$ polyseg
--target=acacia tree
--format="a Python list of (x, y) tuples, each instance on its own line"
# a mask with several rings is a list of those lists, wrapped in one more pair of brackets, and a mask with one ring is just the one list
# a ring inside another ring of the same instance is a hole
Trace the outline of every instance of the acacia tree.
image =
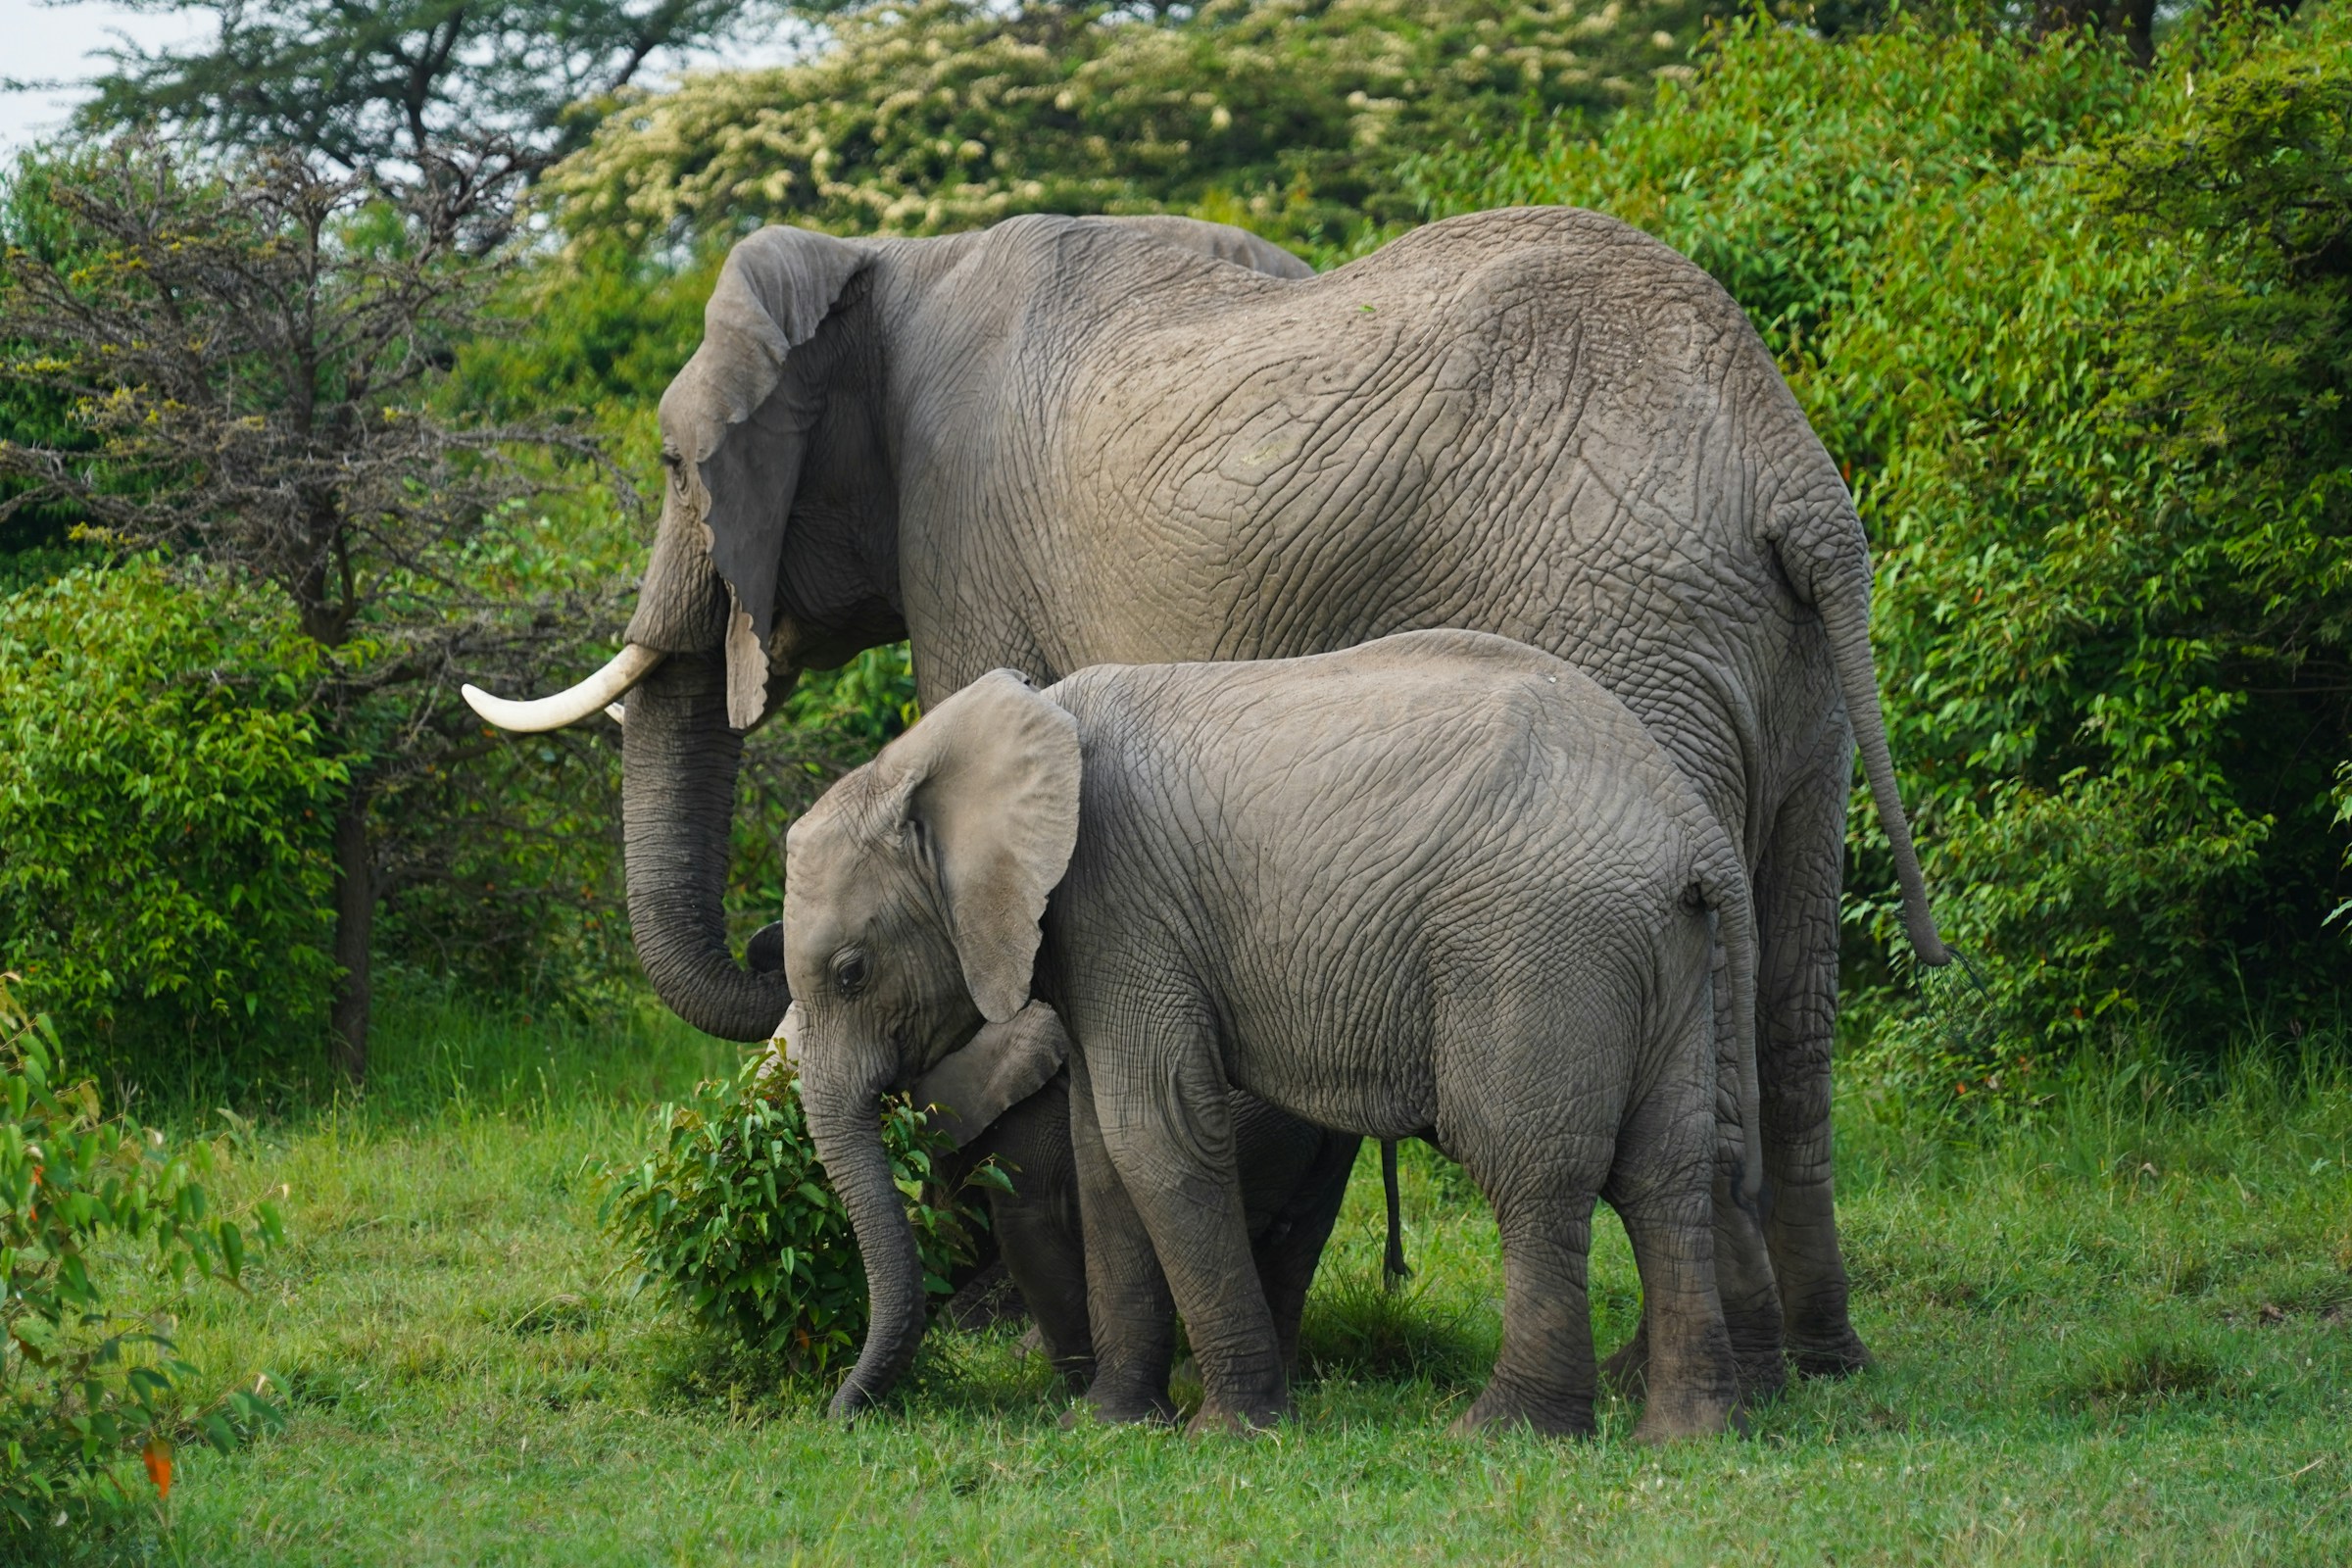
[(482, 197), (442, 177), (434, 149), (416, 154), (420, 176), (397, 184), (372, 172), (329, 172), (304, 156), (252, 156), (206, 169), (144, 137), (126, 137), (59, 167), (23, 169), (63, 222), (48, 236), (17, 235), (0, 264), (0, 342), (13, 346), (0, 375), (70, 399), (83, 442), (0, 441), (0, 475), (16, 481), (0, 515), (61, 500), (81, 509), (119, 547), (165, 547), (271, 585), (321, 652), (311, 705), (351, 773), (334, 824), (336, 993), (331, 1013), (333, 1061), (355, 1080), (365, 1073), (369, 1021), (371, 931), (385, 867), (431, 858), (406, 798), (443, 791), (464, 763), (494, 745), (456, 699), (460, 677), (538, 683), (543, 660), (617, 623), (614, 579), (568, 584), (514, 544), (547, 467), (517, 461), (525, 449), (593, 456), (586, 441), (541, 424), (464, 428), (437, 415), (429, 396), (461, 340), (478, 328), (500, 269), (466, 253), (464, 217), (451, 204)]
[[(329, 161), (340, 173), (383, 173), (388, 163), (437, 157), (443, 178), (463, 177), (456, 194), (543, 167), (565, 148), (575, 107), (610, 96), (653, 66), (733, 39), (781, 12), (776, 0), (385, 0), (359, 6), (344, 0), (126, 0), (133, 11), (213, 19), (211, 36), (150, 52), (128, 44), (112, 52), (113, 68), (88, 83), (98, 90), (80, 117), (88, 128), (145, 124), (193, 131), (217, 146), (300, 148)], [(451, 159), (452, 138), (462, 139), (473, 158)]]

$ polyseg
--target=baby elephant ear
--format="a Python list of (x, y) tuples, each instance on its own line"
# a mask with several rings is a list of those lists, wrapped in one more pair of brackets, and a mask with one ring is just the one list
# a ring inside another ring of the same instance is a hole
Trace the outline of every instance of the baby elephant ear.
[(1075, 721), (1014, 671), (998, 669), (954, 695), (884, 751), (875, 765), (901, 799), (901, 830), (926, 837), (940, 877), (950, 930), (972, 1000), (990, 1023), (1006, 1022), (1027, 1003), (1048, 897), (1064, 875), (1075, 848), (1080, 791), (1080, 748)]
[(946, 1057), (914, 1084), (911, 1100), (917, 1107), (933, 1107), (928, 1125), (946, 1134), (956, 1150), (965, 1147), (1006, 1111), (1043, 1088), (1067, 1058), (1070, 1043), (1055, 1011), (1042, 1002), (1032, 1001), (1007, 1021), (984, 1024), (969, 1043)]

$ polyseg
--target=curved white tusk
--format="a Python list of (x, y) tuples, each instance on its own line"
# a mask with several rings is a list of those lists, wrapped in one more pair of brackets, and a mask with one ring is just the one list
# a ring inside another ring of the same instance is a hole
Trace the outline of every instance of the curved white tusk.
[(653, 671), (665, 657), (663, 653), (631, 643), (598, 671), (565, 691), (530, 702), (501, 699), (469, 684), (462, 688), (463, 697), (478, 715), (500, 728), (520, 733), (539, 733), (565, 727), (612, 704)]
[(608, 704), (604, 710), (607, 716), (616, 724), (625, 724), (625, 709), (621, 703)]

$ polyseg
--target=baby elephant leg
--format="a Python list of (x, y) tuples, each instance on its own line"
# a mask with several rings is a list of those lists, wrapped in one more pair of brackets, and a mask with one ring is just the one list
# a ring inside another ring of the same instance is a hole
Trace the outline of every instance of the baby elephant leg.
[[(1645, 1408), (1633, 1436), (1641, 1443), (1718, 1433), (1739, 1424), (1740, 1384), (1715, 1272), (1714, 1131), (1711, 1052), (1703, 1067), (1661, 1072), (1626, 1121), (1606, 1195), (1625, 1222), (1642, 1281), (1648, 1348)], [(1688, 1059), (1693, 1053), (1678, 1051), (1668, 1056)]]
[[(1109, 1046), (1121, 1075), (1112, 1081), (1098, 1051), (1093, 1059), (1095, 1106), (1103, 1148), (1145, 1226), (1185, 1324), (1203, 1384), (1203, 1402), (1191, 1430), (1247, 1430), (1268, 1425), (1289, 1412), (1287, 1383), (1274, 1324), (1251, 1253), (1240, 1184), (1228, 1093), (1205, 1031), (1185, 1030)], [(1102, 1354), (1103, 1324), (1097, 1322), (1098, 1354)]]
[(1638, 1013), (1634, 1001), (1588, 991), (1564, 1008), (1556, 999), (1513, 997), (1507, 985), (1491, 985), (1439, 1020), (1436, 1123), (1441, 1146), (1459, 1160), (1494, 1207), (1503, 1256), (1504, 1286), (1501, 1344), (1490, 1384), (1452, 1426), (1455, 1433), (1523, 1425), (1550, 1435), (1589, 1436), (1594, 1434), (1595, 1361), (1587, 1283), (1592, 1208), (1613, 1162), (1621, 1078)]
[[(1777, 1396), (1787, 1384), (1787, 1368), (1779, 1292), (1759, 1221), (1740, 1200), (1740, 1174), (1736, 1166), (1719, 1159), (1713, 1199), (1715, 1271), (1721, 1302), (1736, 1360), (1742, 1405), (1753, 1405)], [(1646, 1306), (1633, 1338), (1602, 1364), (1602, 1378), (1626, 1397), (1640, 1398), (1647, 1392), (1649, 1371), (1649, 1314)]]
[(1173, 1354), (1173, 1304), (1149, 1233), (1105, 1149), (1084, 1060), (1074, 1054), (1069, 1061), (1069, 1127), (1081, 1199), (1087, 1307), (1095, 1361), (1094, 1379), (1085, 1396), (1085, 1405), (1101, 1420), (1173, 1422), (1177, 1412), (1167, 1389)]
[(1539, 1187), (1472, 1169), (1494, 1203), (1502, 1247), (1505, 1284), (1501, 1348), (1490, 1383), (1452, 1427), (1454, 1433), (1523, 1425), (1549, 1435), (1592, 1436), (1595, 1430), (1593, 1410), (1596, 1380), (1588, 1291), (1588, 1261), (1593, 1195), (1590, 1188)]

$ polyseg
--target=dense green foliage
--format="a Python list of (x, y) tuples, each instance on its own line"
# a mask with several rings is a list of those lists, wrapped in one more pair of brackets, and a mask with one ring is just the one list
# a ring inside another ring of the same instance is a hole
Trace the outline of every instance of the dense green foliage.
[(545, 184), (559, 222), (574, 236), (618, 236), (632, 247), (743, 231), (763, 221), (796, 221), (839, 232), (931, 233), (975, 227), (1015, 214), (1195, 210), (1308, 246), (1342, 246), (1371, 225), (1411, 217), (1394, 171), (1406, 153), (1556, 110), (1598, 116), (1641, 101), (1654, 77), (1676, 75), (1710, 8), (1703, 0), (1638, 0), (1592, 9), (1569, 0), (1215, 0), (1156, 22), (1123, 9), (1039, 5), (1010, 9), (963, 0), (889, 0), (834, 19), (834, 43), (808, 63), (769, 70), (690, 74), (676, 88), (627, 100)]
[(277, 601), (227, 581), (175, 576), (145, 559), (111, 569), (84, 567), (0, 602), (0, 954), (23, 974), (25, 1001), (56, 1017), (77, 1059), (119, 1077), (172, 1084), (192, 1073), (213, 1094), (312, 1056), (333, 967), (328, 952), (330, 862), (326, 828), (346, 768), (309, 709), (318, 657)]
[[(867, 1320), (868, 1299), (862, 1261), (849, 1216), (821, 1170), (802, 1108), (799, 1077), (767, 1054), (754, 1054), (731, 1082), (705, 1081), (686, 1103), (663, 1103), (654, 1110), (650, 1151), (639, 1160), (608, 1167), (603, 1220), (641, 1270), (641, 1283), (664, 1287), (696, 1319), (793, 1373), (822, 1373), (854, 1358)], [(952, 1269), (972, 1257), (968, 1226), (980, 1220), (964, 1192), (944, 1192), (932, 1173), (946, 1141), (926, 1127), (923, 1112), (899, 1099), (883, 1111), (882, 1139), (908, 1208), (927, 1289), (944, 1297)], [(1003, 1174), (984, 1164), (973, 1181), (1004, 1185)]]
[[(2313, 1019), (2333, 1005), (2352, 896), (2352, 707), (2344, 375), (2352, 89), (2342, 17), (2183, 22), (2149, 74), (2110, 43), (1903, 22), (1831, 37), (1754, 21), (1701, 43), (1707, 5), (1498, 7), (1482, 0), (1222, 0), (1198, 8), (992, 7), (928, 0), (843, 13), (826, 47), (787, 68), (692, 73), (669, 91), (629, 90), (539, 191), (562, 245), (523, 252), (485, 314), (421, 345), (414, 404), (461, 430), (538, 424), (599, 440), (626, 472), (652, 472), (654, 401), (694, 343), (718, 245), (751, 223), (780, 219), (843, 230), (942, 231), (1016, 212), (1176, 208), (1243, 220), (1331, 262), (1415, 217), (1508, 201), (1571, 201), (1611, 209), (1694, 256), (1749, 310), (1855, 487), (1881, 556), (1880, 655), (1905, 784), (1924, 827), (1942, 913), (1992, 988), (1940, 979), (1934, 1010), (1874, 1009), (1919, 1083), (2030, 1083), (2051, 1051), (2153, 1028), (2192, 1042), (2252, 1011)], [(618, 509), (545, 489), (526, 507), (454, 518), (426, 573), (384, 574), (417, 642), (369, 621), (349, 662), (426, 672), (408, 698), (334, 708), (322, 732), (367, 790), (386, 956), (531, 1005), (606, 1000), (626, 975), (609, 732), (493, 740), (470, 727), (449, 695), (451, 675), (540, 691), (601, 658), (615, 619), (607, 594), (642, 553)], [(883, 650), (809, 687), (750, 743), (732, 883), (738, 936), (775, 916), (783, 821), (906, 720), (911, 694), (904, 650)], [(1853, 983), (1891, 988), (1901, 977), (1874, 823), (1857, 812)], [(61, 447), (105, 421), (17, 382), (0, 421)], [(446, 129), (497, 94), (462, 73), (431, 84)], [(592, 122), (514, 98), (546, 148)], [(45, 996), (72, 1031), (109, 1014), (84, 994)], [(31, 579), (69, 563), (15, 556)], [(386, 760), (429, 729), (436, 750)], [(286, 990), (322, 983), (296, 960)]]
[[(208, 157), (135, 134), (20, 165), (0, 185), (0, 382), (24, 403), (63, 406), (67, 424), (0, 430), (0, 471), (24, 485), (0, 509), (63, 501), (94, 519), (107, 545), (165, 550), (176, 568), (270, 589), (307, 648), (288, 647), (301, 707), (345, 767), (333, 805), (334, 995), (326, 1017), (340, 1067), (363, 1073), (373, 956), (380, 946), (496, 987), (612, 973), (614, 898), (598, 851), (610, 837), (612, 754), (592, 733), (493, 748), (456, 691), (463, 678), (515, 690), (617, 629), (619, 600), (642, 552), (588, 437), (542, 405), (489, 420), (442, 396), (457, 348), (489, 330), (486, 305), (512, 267), (471, 250), (472, 231), (432, 187), (325, 173), (315, 161), (279, 153)], [(379, 945), (373, 915), (389, 901), (396, 918)]]
[[(2344, 834), (2331, 790), (2352, 750), (2351, 426), (2344, 417), (2347, 180), (2352, 178), (2352, 28), (2339, 9), (2315, 8), (2293, 25), (2205, 24), (2144, 75), (2104, 45), (1898, 27), (1832, 42), (1761, 24), (1736, 28), (1690, 81), (1592, 142), (1561, 134), (1487, 158), (1466, 154), (1425, 160), (1415, 179), (1435, 211), (1550, 200), (1610, 210), (1692, 255), (1748, 310), (1855, 489), (1879, 556), (1876, 637), (1895, 754), (1927, 843), (1941, 919), (1987, 971), (1990, 1003), (1963, 979), (1943, 982), (1945, 1005), (1990, 1015), (1960, 1038), (1930, 1017), (1899, 1029), (1942, 1092), (2018, 1080), (2047, 1049), (2153, 1028), (2194, 1044), (2256, 1011), (2306, 1017), (2338, 1003), (2345, 934), (2323, 923), (2343, 897)], [(1890, 884), (1864, 808), (1853, 913), (1881, 941), (1892, 934)]]
[(251, 1427), (279, 1420), (279, 1412), (253, 1394), (234, 1390), (209, 1407), (191, 1410), (201, 1373), (176, 1353), (159, 1310), (130, 1314), (119, 1303), (107, 1254), (128, 1252), (170, 1300), (196, 1279), (237, 1283), (248, 1259), (247, 1223), (260, 1246), (283, 1244), (275, 1206), (262, 1200), (245, 1222), (214, 1212), (203, 1184), (220, 1164), (218, 1152), (202, 1141), (172, 1145), (160, 1133), (103, 1113), (95, 1084), (65, 1077), (58, 1036), (45, 1015), (25, 1013), (0, 974), (0, 1548), (24, 1547), (75, 1516), (110, 1510), (135, 1499), (140, 1458), (155, 1489), (169, 1495), (174, 1438), (190, 1426), (226, 1453)]

